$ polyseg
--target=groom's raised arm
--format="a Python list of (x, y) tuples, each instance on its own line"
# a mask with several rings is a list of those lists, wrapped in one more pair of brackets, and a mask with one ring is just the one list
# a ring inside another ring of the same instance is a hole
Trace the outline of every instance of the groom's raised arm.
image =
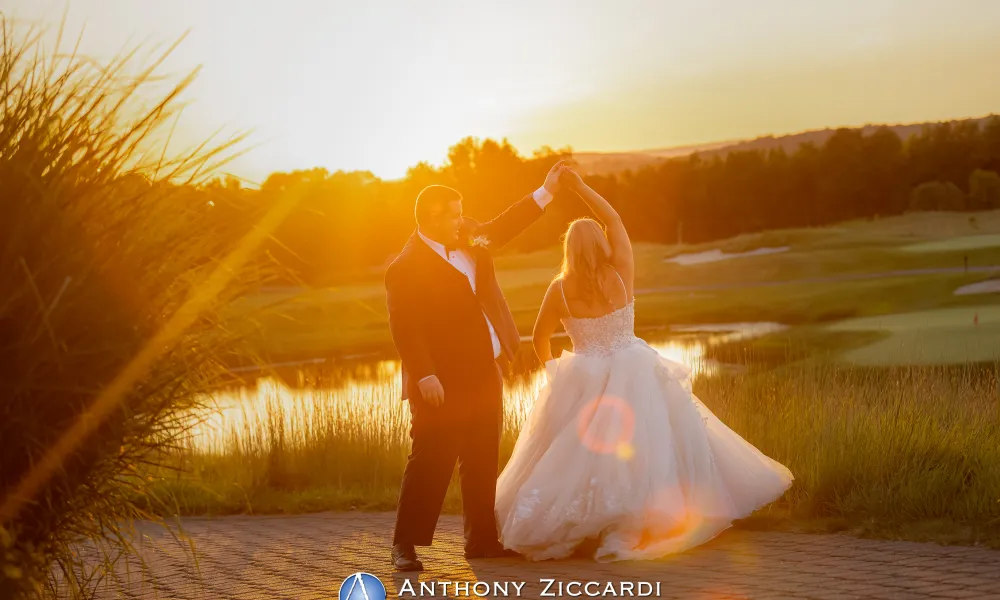
[(552, 194), (541, 188), (535, 192), (518, 201), (492, 220), (486, 223), (476, 225), (473, 229), (473, 236), (485, 236), (489, 241), (489, 246), (492, 251), (503, 247), (539, 218), (544, 213), (544, 207), (552, 200)]
[(541, 216), (545, 208), (551, 201), (559, 186), (559, 179), (558, 175), (559, 167), (566, 161), (558, 161), (550, 170), (543, 185), (532, 193), (514, 204), (502, 213), (487, 223), (475, 226), (473, 230), (473, 236), (484, 236), (489, 240), (490, 249), (498, 249), (503, 247)]
[[(385, 274), (385, 282), (390, 331), (394, 345), (413, 383), (435, 374), (434, 367), (418, 315), (416, 314), (417, 300), (411, 292), (412, 288), (402, 270), (391, 265)], [(407, 392), (403, 389), (404, 399)]]

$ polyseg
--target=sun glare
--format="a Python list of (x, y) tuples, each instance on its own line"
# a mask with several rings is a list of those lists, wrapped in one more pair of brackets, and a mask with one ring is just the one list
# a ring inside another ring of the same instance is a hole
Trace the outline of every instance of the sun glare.
[(817, 7), (779, 0), (750, 4), (733, 1), (708, 4), (644, 3), (642, 17), (611, 3), (574, 4), (570, 21), (563, 3), (466, 4), (293, 2), (278, 4), (256, 0), (236, 4), (182, 2), (159, 5), (118, 0), (10, 0), (10, 14), (53, 26), (65, 14), (68, 33), (86, 29), (80, 52), (100, 58), (111, 56), (132, 39), (166, 44), (189, 32), (163, 68), (177, 74), (202, 65), (176, 136), (179, 147), (188, 146), (220, 123), (239, 131), (251, 130), (256, 148), (230, 165), (234, 173), (258, 181), (272, 172), (321, 167), (331, 170), (369, 170), (382, 178), (398, 178), (420, 161), (442, 164), (450, 146), (467, 136), (505, 138), (525, 155), (544, 145), (587, 151), (642, 150), (869, 122), (930, 120), (984, 115), (1000, 105), (1000, 79), (980, 77), (1000, 50), (1000, 40), (989, 25), (1000, 19), (1000, 4), (975, 3), (975, 8), (921, 0), (875, 10), (860, 2)]

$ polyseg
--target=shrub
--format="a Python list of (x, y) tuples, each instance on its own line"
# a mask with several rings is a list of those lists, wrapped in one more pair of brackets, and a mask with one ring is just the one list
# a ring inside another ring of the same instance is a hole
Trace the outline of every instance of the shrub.
[(965, 209), (966, 199), (964, 194), (954, 183), (948, 182), (933, 181), (920, 184), (911, 191), (910, 198), (910, 209), (920, 211), (959, 211)]

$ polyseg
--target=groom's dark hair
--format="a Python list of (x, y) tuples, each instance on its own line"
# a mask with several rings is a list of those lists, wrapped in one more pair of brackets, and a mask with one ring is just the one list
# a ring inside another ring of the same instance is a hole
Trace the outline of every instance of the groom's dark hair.
[(442, 211), (445, 205), (456, 200), (461, 201), (463, 198), (460, 192), (450, 187), (442, 185), (429, 185), (422, 190), (418, 195), (416, 199), (414, 211), (416, 221), (418, 225), (426, 218)]

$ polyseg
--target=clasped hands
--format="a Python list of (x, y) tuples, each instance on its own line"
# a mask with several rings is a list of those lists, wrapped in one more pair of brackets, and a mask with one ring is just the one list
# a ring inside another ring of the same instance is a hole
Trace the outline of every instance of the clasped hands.
[(564, 159), (556, 162), (550, 169), (544, 181), (543, 186), (549, 193), (554, 195), (563, 187), (574, 190), (583, 185), (583, 181), (581, 177), (572, 167), (576, 164), (572, 161)]

